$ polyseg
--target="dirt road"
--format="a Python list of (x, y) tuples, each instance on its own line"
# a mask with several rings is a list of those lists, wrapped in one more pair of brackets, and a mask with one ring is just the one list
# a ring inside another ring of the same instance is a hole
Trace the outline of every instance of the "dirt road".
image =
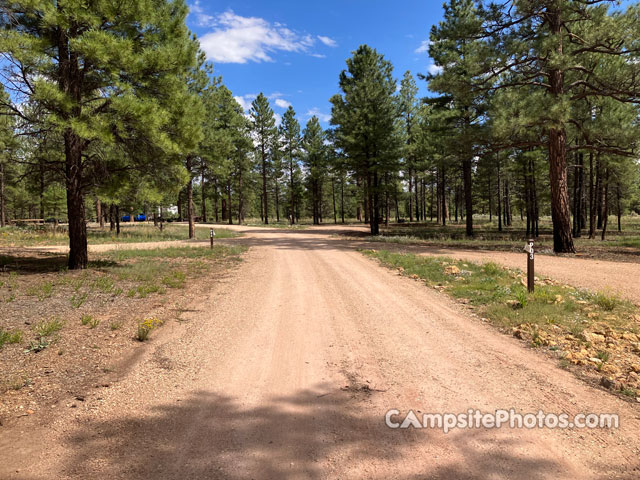
[[(59, 415), (47, 431), (25, 431), (20, 441), (0, 437), (0, 478), (37, 479), (71, 478), (140, 479), (486, 479), (636, 479), (640, 477), (640, 407), (584, 384), (546, 358), (463, 313), (444, 296), (378, 266), (326, 231), (251, 230), (243, 241), (253, 245), (244, 262), (228, 279), (212, 280), (212, 292), (181, 318), (186, 321), (168, 323), (148, 345), (139, 361), (121, 381), (59, 406)], [(463, 413), (473, 407), (485, 412), (512, 408), (522, 413), (618, 413), (621, 427), (615, 430), (466, 429), (445, 434), (438, 430), (394, 430), (385, 426), (385, 412), (393, 408), (424, 413)]]

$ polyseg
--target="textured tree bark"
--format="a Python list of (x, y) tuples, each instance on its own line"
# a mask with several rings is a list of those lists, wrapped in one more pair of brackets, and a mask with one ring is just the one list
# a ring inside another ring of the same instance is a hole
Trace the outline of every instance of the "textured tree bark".
[[(566, 132), (564, 127), (553, 126), (549, 130), (549, 163), (551, 190), (551, 200), (553, 227), (554, 245), (555, 253), (576, 253), (571, 233), (571, 217), (568, 191), (566, 157)], [(563, 25), (562, 12), (559, 6), (548, 7), (548, 18), (551, 31), (558, 42), (557, 51), (559, 58), (563, 55), (562, 31)], [(549, 69), (548, 76), (551, 96), (556, 100), (564, 94), (564, 72), (560, 68), (553, 66)]]
[(82, 185), (82, 153), (83, 143), (82, 139), (69, 128), (64, 132), (65, 154), (65, 170), (67, 197), (67, 207), (69, 226), (70, 249), (68, 260), (68, 266), (69, 270), (86, 269), (88, 264), (87, 241), (87, 233), (85, 217), (84, 199)]
[(566, 133), (563, 129), (551, 128), (549, 131), (549, 162), (551, 190), (551, 199), (554, 245), (554, 251), (557, 253), (575, 253), (575, 249), (571, 233), (571, 221), (567, 179), (566, 156)]

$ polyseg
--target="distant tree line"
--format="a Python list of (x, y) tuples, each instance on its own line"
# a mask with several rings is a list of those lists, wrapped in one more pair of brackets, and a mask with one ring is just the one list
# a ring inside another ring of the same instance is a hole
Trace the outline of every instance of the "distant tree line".
[(407, 71), (398, 84), (391, 63), (367, 44), (354, 51), (339, 78), (339, 93), (331, 98), (331, 126), (325, 130), (315, 116), (302, 125), (290, 106), (279, 125), (266, 95), (258, 94), (247, 115), (212, 69), (184, 22), (188, 11), (184, 0), (142, 0), (135, 2), (50, 2), (42, 0), (3, 2), (0, 8), (0, 38), (2, 89), (0, 93), (0, 225), (13, 218), (68, 218), (70, 243), (69, 268), (87, 267), (87, 221), (92, 219), (117, 230), (121, 215), (143, 212), (157, 221), (176, 206), (178, 218), (189, 222), (189, 236), (194, 237), (196, 221), (241, 223), (251, 218), (294, 224), (309, 218), (314, 224), (356, 221), (367, 223), (375, 236), (388, 222), (466, 222), (466, 235), (474, 236), (474, 215), (487, 214), (500, 231), (519, 215), (526, 223), (527, 235), (538, 235), (541, 216), (552, 216), (555, 252), (574, 252), (573, 237), (606, 235), (608, 217), (627, 213), (640, 210), (638, 154), (638, 103), (640, 99), (640, 6), (632, 5), (623, 11), (609, 0), (560, 0), (489, 2), (451, 0), (445, 5), (444, 19), (430, 31), (429, 53), (434, 62), (432, 74), (417, 75), (433, 94), (419, 99), (416, 79)]

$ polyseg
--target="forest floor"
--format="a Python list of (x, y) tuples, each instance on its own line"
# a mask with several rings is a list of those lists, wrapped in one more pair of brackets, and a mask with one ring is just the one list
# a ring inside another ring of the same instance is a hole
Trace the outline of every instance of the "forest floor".
[[(224, 242), (251, 247), (241, 263), (221, 276), (212, 270), (194, 291), (187, 288), (178, 319), (170, 319), (134, 354), (111, 366), (112, 380), (68, 393), (49, 407), (9, 420), (0, 429), (0, 478), (33, 479), (70, 478), (148, 479), (243, 478), (423, 478), (636, 479), (640, 474), (640, 405), (591, 385), (558, 366), (558, 360), (479, 320), (469, 308), (418, 281), (383, 267), (357, 250), (380, 247), (378, 243), (344, 238), (345, 228), (327, 226), (297, 230), (233, 227), (245, 236)], [(392, 430), (385, 425), (385, 412), (394, 408), (406, 413), (466, 413), (470, 407), (487, 412), (512, 408), (521, 413), (614, 413), (620, 416), (620, 429), (527, 429), (497, 428), (453, 430), (448, 435), (437, 429)], [(550, 265), (571, 260), (574, 277), (597, 277), (600, 266), (587, 259), (550, 257)], [(153, 309), (142, 302), (128, 307), (139, 316)], [(612, 288), (637, 279), (637, 275), (618, 279)], [(347, 227), (351, 233), (364, 231), (362, 227)]]

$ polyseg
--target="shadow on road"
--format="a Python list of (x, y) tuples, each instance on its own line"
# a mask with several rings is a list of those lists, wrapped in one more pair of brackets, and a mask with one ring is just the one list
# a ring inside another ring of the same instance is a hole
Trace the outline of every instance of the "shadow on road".
[(217, 394), (198, 391), (189, 398), (151, 410), (144, 418), (124, 414), (116, 419), (91, 421), (80, 425), (64, 446), (69, 455), (63, 460), (61, 476), (74, 478), (179, 479), (258, 479), (327, 478), (478, 479), (520, 478), (532, 480), (564, 475), (560, 465), (553, 461), (534, 457), (513, 435), (499, 435), (486, 431), (472, 430), (445, 435), (437, 431), (391, 430), (384, 425), (384, 415), (366, 414), (368, 399), (343, 391), (327, 394), (327, 386), (311, 391), (306, 390), (289, 397), (274, 398), (262, 408), (246, 408), (238, 400)]

